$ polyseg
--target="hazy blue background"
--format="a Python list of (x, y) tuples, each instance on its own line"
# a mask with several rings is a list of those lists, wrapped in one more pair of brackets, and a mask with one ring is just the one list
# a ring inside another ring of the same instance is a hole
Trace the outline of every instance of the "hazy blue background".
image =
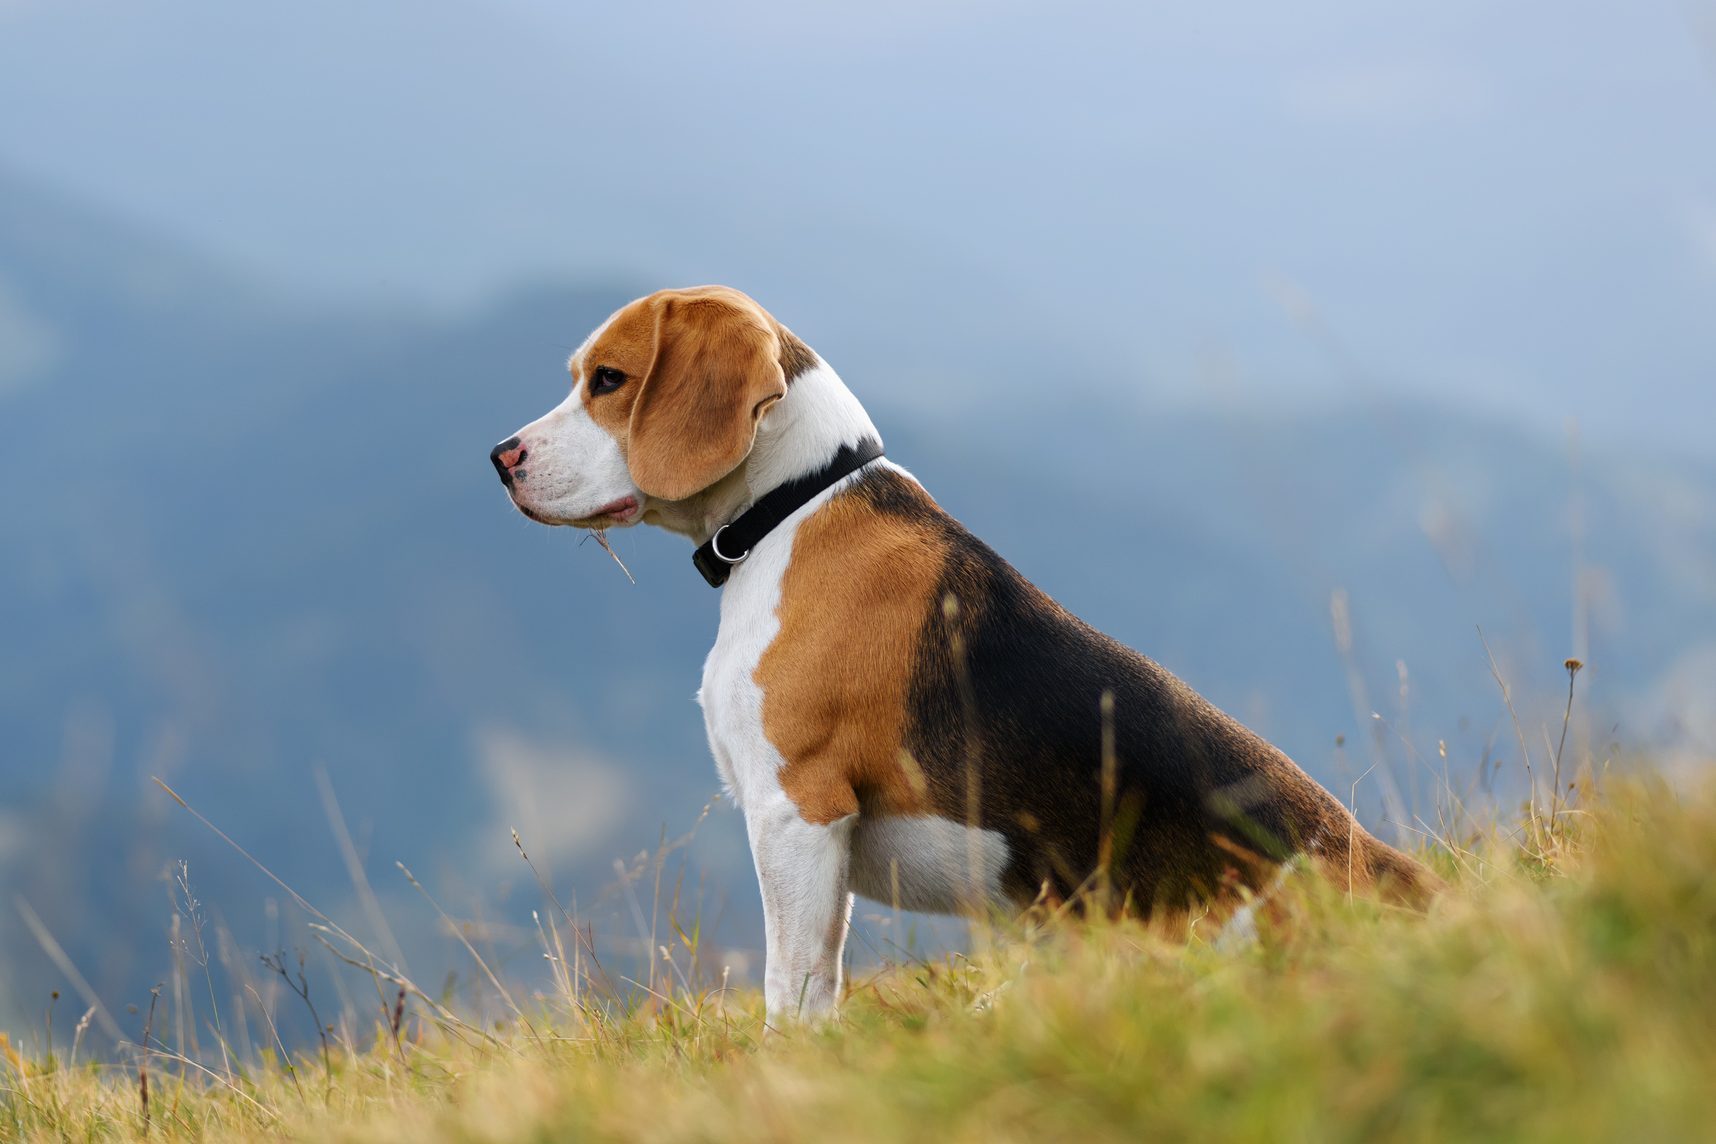
[[(391, 867), (404, 859), (522, 975), (534, 972), (528, 913), (542, 901), (510, 844), (515, 824), (564, 890), (620, 938), (632, 925), (613, 865), (690, 826), (717, 786), (691, 696), (716, 613), (679, 540), (631, 532), (617, 542), (641, 582), (631, 587), (596, 549), (512, 515), (485, 461), (489, 445), (561, 397), (564, 355), (615, 305), (660, 285), (722, 280), (750, 291), (833, 362), (876, 414), (892, 451), (954, 511), (1076, 611), (1163, 661), (1342, 791), (1380, 756), (1402, 792), (1392, 808), (1379, 772), (1358, 789), (1360, 810), (1387, 835), (1428, 807), (1441, 740), (1461, 781), (1519, 755), (1474, 628), (1481, 623), (1519, 699), (1532, 749), (1558, 724), (1563, 657), (1588, 660), (1579, 750), (1643, 749), (1677, 767), (1716, 750), (1716, 12), (1711, 3), (1161, 4), (574, 5), (515, 2), (254, 5), (0, 0), (0, 851), (0, 1023), (20, 1021), (64, 982), (20, 920), (24, 898), (116, 1013), (169, 973), (167, 862), (189, 858), (194, 886), (244, 951), (307, 940), (276, 892), (147, 782), (160, 774), (323, 908), (364, 929), (313, 775), (324, 767), (386, 912), (422, 979), (467, 967)], [(760, 935), (740, 820), (719, 809), (692, 850), (713, 930), (742, 970)]]

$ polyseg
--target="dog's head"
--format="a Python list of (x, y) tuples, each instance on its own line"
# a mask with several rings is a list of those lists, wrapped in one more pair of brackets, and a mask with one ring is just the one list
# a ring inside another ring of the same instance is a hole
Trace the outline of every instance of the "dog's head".
[(622, 307), (585, 340), (568, 362), (573, 385), (566, 400), (494, 448), (490, 457), (517, 508), (540, 523), (589, 527), (628, 526), (659, 509), (690, 500), (737, 471), (753, 448), (760, 418), (788, 392), (783, 360), (796, 340), (751, 298), (725, 286), (660, 291)]

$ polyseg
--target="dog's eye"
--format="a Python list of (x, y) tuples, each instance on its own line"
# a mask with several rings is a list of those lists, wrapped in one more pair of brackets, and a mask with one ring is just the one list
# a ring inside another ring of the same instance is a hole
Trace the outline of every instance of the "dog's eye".
[(606, 366), (598, 366), (592, 374), (589, 386), (591, 396), (597, 396), (611, 392), (620, 387), (626, 381), (626, 375), (614, 368)]

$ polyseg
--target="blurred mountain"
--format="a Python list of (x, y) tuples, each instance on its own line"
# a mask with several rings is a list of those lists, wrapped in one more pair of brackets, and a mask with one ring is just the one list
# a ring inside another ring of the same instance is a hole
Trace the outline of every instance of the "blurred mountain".
[[(615, 537), (636, 586), (579, 533), (534, 527), (510, 510), (486, 461), (490, 445), (561, 398), (564, 356), (613, 307), (655, 284), (614, 281), (522, 288), (466, 315), (334, 310), (276, 294), (93, 212), (0, 175), (0, 523), (0, 966), (0, 1017), (32, 1011), (61, 979), (13, 909), (26, 899), (111, 1007), (139, 999), (166, 972), (171, 860), (188, 859), (195, 892), (242, 946), (306, 943), (279, 891), (148, 781), (158, 775), (314, 903), (355, 919), (351, 879), (316, 776), (323, 772), (402, 946), (418, 964), (455, 964), (452, 949), (389, 865), (403, 860), (461, 916), (490, 918), (502, 936), (541, 901), (508, 835), (514, 826), (561, 887), (598, 911), (615, 864), (692, 825), (718, 786), (691, 696), (716, 625), (716, 596), (692, 573), (684, 541), (639, 530)], [(1516, 772), (1518, 751), (1476, 629), (1484, 628), (1534, 747), (1560, 716), (1563, 657), (1586, 658), (1578, 742), (1663, 743), (1716, 731), (1698, 720), (1716, 686), (1716, 467), (1637, 456), (1591, 455), (1452, 409), (1367, 403), (1275, 410), (1236, 389), (1219, 409), (1152, 409), (1148, 396), (1099, 399), (1023, 354), (1000, 390), (1030, 401), (871, 403), (892, 455), (969, 525), (1076, 612), (1156, 658), (1272, 738), (1342, 794), (1380, 756), (1408, 808), (1426, 812), (1445, 740), (1450, 771), (1469, 777), (1490, 757)], [(704, 825), (692, 855), (706, 875), (711, 933), (739, 946), (757, 944), (755, 891), (738, 815), (724, 810)], [(842, 328), (797, 330), (820, 346), (871, 338), (860, 314)], [(1384, 814), (1381, 771), (1355, 797), (1373, 822)], [(530, 943), (500, 937), (499, 961), (534, 965)], [(791, 325), (791, 299), (765, 299)]]

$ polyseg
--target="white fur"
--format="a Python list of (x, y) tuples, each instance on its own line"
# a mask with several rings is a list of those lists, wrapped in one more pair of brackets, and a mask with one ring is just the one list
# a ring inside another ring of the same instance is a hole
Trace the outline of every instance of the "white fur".
[(912, 910), (951, 913), (1004, 904), (1000, 879), (1009, 853), (1002, 834), (937, 817), (860, 817), (852, 837), (851, 879), (854, 890), (868, 898)]
[(517, 436), (526, 453), (521, 467), (525, 475), (514, 483), (512, 496), (520, 508), (544, 523), (568, 523), (589, 518), (605, 507), (630, 495), (641, 503), (643, 498), (633, 481), (616, 439), (591, 418), (581, 399), (585, 380), (578, 378), (567, 398), (542, 417), (519, 430)]
[(786, 397), (769, 409), (760, 422), (754, 447), (746, 466), (746, 483), (754, 499), (790, 479), (820, 469), (842, 445), (855, 445), (865, 437), (881, 440), (879, 432), (857, 399), (830, 366), (818, 359), (817, 364), (791, 381)]

